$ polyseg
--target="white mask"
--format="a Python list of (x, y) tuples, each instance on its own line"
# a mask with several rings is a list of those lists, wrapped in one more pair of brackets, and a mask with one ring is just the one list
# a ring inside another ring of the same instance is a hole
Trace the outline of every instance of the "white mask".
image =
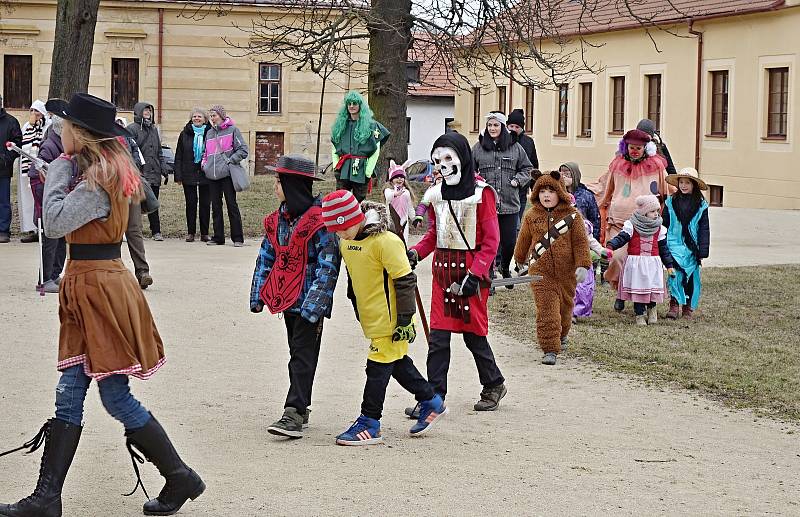
[(447, 147), (437, 147), (432, 151), (431, 156), (434, 166), (434, 171), (442, 175), (444, 181), (447, 185), (454, 186), (460, 182), (461, 176), (461, 164), (460, 159), (457, 153), (454, 149)]

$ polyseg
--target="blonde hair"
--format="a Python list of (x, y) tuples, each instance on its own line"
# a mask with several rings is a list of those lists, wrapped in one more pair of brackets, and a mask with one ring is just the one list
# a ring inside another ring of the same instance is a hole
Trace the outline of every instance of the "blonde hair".
[(130, 154), (118, 137), (109, 137), (98, 135), (88, 130), (69, 122), (65, 121), (72, 133), (75, 147), (81, 150), (74, 155), (80, 172), (89, 187), (93, 189), (99, 187), (106, 191), (111, 199), (129, 198), (133, 201), (139, 202), (144, 198), (140, 176), (138, 169), (133, 162)]
[[(413, 190), (411, 189), (409, 181), (406, 176), (402, 176), (404, 180), (404, 185), (403, 185), (405, 189), (410, 195), (411, 200), (413, 204), (417, 204), (417, 199), (415, 194)], [(384, 189), (394, 189), (395, 187), (394, 183), (392, 178), (385, 183)]]

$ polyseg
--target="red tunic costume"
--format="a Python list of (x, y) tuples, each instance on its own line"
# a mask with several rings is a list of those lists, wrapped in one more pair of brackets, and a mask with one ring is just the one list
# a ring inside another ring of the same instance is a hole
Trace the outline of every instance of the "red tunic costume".
[[(488, 314), (487, 307), (490, 280), (489, 272), (495, 257), (500, 239), (496, 206), (496, 195), (493, 189), (481, 181), (476, 181), (475, 196), (457, 201), (442, 200), (440, 192), (433, 191), (428, 212), (430, 227), (423, 238), (414, 248), (421, 260), (434, 252), (432, 267), (433, 277), (430, 325), (432, 329), (444, 330), (460, 333), (468, 332), (481, 336), (488, 335)], [(461, 283), (468, 271), (482, 280), (479, 294), (471, 297), (461, 297), (450, 293), (450, 285), (454, 282)], [(467, 244), (456, 226), (453, 214), (455, 214)], [(441, 184), (430, 188), (441, 190)]]

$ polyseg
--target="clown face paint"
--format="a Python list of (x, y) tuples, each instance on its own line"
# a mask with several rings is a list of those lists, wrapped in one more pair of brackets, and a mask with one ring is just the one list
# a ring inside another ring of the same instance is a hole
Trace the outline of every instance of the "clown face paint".
[(431, 156), (434, 166), (434, 175), (441, 174), (446, 184), (453, 186), (459, 184), (461, 177), (461, 165), (459, 156), (454, 149), (447, 147), (438, 147), (433, 150)]

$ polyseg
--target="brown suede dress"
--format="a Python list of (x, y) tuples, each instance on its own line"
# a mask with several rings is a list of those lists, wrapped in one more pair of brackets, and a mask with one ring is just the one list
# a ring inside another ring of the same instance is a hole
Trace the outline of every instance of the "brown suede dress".
[[(107, 260), (68, 260), (59, 295), (59, 318), (61, 323), (59, 340), (58, 371), (83, 363), (86, 375), (99, 381), (114, 374), (125, 374), (144, 379), (151, 377), (165, 362), (163, 345), (148, 305), (136, 280), (120, 259)], [(129, 206), (127, 199), (111, 200), (110, 216), (104, 221), (97, 219), (66, 235), (67, 244), (107, 244), (120, 242), (127, 226)]]

